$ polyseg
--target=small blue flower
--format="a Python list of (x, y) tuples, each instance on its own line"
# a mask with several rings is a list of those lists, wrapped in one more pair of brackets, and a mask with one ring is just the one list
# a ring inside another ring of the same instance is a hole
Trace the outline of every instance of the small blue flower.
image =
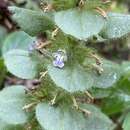
[(60, 56), (57, 56), (55, 60), (54, 59), (53, 64), (55, 67), (62, 68), (64, 67), (64, 62), (63, 57), (59, 55)]
[(55, 54), (54, 52), (54, 59), (53, 64), (54, 66), (59, 68), (63, 68), (65, 64), (64, 65), (65, 60), (66, 62), (67, 60), (66, 52), (62, 50), (58, 50)]

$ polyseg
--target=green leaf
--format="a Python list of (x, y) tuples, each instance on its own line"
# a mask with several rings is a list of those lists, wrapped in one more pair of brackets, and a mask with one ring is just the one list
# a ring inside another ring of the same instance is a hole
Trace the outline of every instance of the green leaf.
[(7, 68), (9, 71), (10, 72), (16, 76), (24, 79), (33, 79), (37, 74), (37, 62), (31, 58), (30, 54), (27, 51), (15, 49), (13, 50), (12, 50), (6, 53), (4, 56), (5, 66), (6, 64)]
[(6, 74), (6, 69), (4, 64), (3, 59), (0, 58), (0, 89), (2, 87)]
[(106, 25), (104, 29), (103, 30), (103, 38), (108, 39), (119, 38), (129, 33), (130, 33), (130, 15), (123, 14), (113, 13), (108, 13), (108, 16)]
[(130, 96), (124, 93), (122, 93), (117, 90), (116, 89), (117, 92), (111, 94), (111, 96), (107, 97), (109, 98), (104, 99), (102, 103), (102, 107), (103, 111), (109, 115), (111, 115), (121, 112), (130, 106)]
[(36, 108), (36, 116), (38, 120), (42, 127), (43, 127), (47, 130), (98, 130), (109, 130), (110, 128), (113, 124), (110, 119), (106, 116), (97, 108), (91, 105), (85, 105), (85, 104), (81, 106), (83, 108), (88, 110), (92, 112), (92, 114), (88, 116), (83, 115), (83, 113), (79, 112), (74, 109), (72, 109), (72, 106), (68, 106), (64, 105), (55, 107), (53, 106), (51, 106), (45, 103), (40, 103)]
[(93, 83), (93, 79), (89, 73), (85, 72), (83, 68), (81, 66), (77, 65), (70, 66), (66, 66), (62, 69), (57, 68), (51, 65), (49, 65), (48, 68), (48, 72), (50, 76), (56, 85), (63, 88), (64, 89), (70, 92), (81, 91), (87, 90), (87, 89), (92, 87)]
[(129, 75), (130, 73), (130, 62), (128, 61), (124, 61), (126, 62), (123, 62), (121, 66), (122, 68), (121, 67), (122, 71), (122, 75), (126, 75), (124, 74)]
[(108, 95), (110, 96), (102, 100), (102, 104), (101, 106), (104, 112), (110, 115), (117, 114), (115, 113), (123, 112), (124, 110), (129, 108), (130, 106), (130, 82), (126, 77), (122, 77), (112, 88), (109, 89), (111, 89), (111, 93)]
[(35, 77), (37, 72), (36, 69), (37, 62), (33, 60), (33, 59), (29, 53), (28, 50), (30, 46), (31, 45), (32, 45), (35, 39), (34, 37), (30, 37), (29, 35), (22, 31), (18, 31), (20, 32), (15, 32), (9, 35), (6, 39), (4, 43), (4, 45), (2, 49), (5, 62), (5, 66), (6, 65), (8, 70), (13, 74), (21, 78), (27, 79), (31, 79)]
[(34, 11), (26, 9), (15, 7), (9, 7), (9, 10), (13, 12), (11, 13), (15, 13), (13, 14), (13, 18), (18, 24), (22, 29), (24, 31), (33, 36), (34, 36), (40, 33), (45, 32), (45, 31), (53, 28), (54, 24), (51, 19), (47, 13), (40, 12), (38, 11)]
[(29, 46), (32, 45), (35, 40), (35, 37), (30, 37), (29, 35), (22, 31), (16, 31), (18, 32), (14, 32), (9, 35), (4, 42), (4, 44), (2, 50), (3, 55), (7, 52), (13, 49), (15, 49), (28, 50)]
[(0, 119), (0, 128), (1, 130), (5, 130), (7, 126), (7, 124)]
[(117, 89), (124, 93), (128, 95), (130, 95), (130, 78), (129, 80), (130, 75), (128, 78), (126, 75), (124, 76), (118, 81), (116, 85)]
[(130, 130), (130, 113), (128, 113), (123, 123), (123, 130)]
[(22, 126), (16, 125), (10, 125), (6, 123), (1, 120), (0, 121), (0, 130), (25, 130)]
[(94, 74), (96, 75), (93, 75), (94, 80), (94, 84), (93, 86), (97, 88), (105, 88), (112, 87), (112, 85), (118, 81), (120, 77), (120, 68), (118, 64), (108, 61), (104, 60), (103, 63), (102, 67), (104, 71), (103, 71), (101, 75), (100, 75), (96, 73)]
[(79, 39), (84, 40), (94, 35), (96, 35), (100, 32), (103, 27), (105, 23), (105, 21), (103, 17), (95, 12), (83, 10), (74, 9), (70, 9), (70, 10), (63, 11), (55, 13), (55, 21), (57, 25), (58, 26), (59, 26), (64, 33), (69, 34)]
[(25, 93), (25, 88), (26, 87), (18, 85), (20, 86), (14, 86), (8, 87), (4, 89), (0, 92), (0, 119), (5, 122), (9, 124), (16, 125), (20, 124), (24, 124), (27, 120), (28, 119), (27, 114), (28, 113), (25, 113), (22, 109), (22, 108), (25, 104), (27, 101)]
[(92, 88), (89, 90), (91, 94), (94, 98), (95, 99), (100, 99), (105, 98), (110, 96), (112, 90), (110, 88), (106, 89), (107, 88), (103, 89), (105, 88)]

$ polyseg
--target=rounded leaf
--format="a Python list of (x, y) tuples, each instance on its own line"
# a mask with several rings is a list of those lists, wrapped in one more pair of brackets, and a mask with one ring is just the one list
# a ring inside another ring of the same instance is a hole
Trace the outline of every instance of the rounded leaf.
[(102, 29), (105, 23), (105, 19), (99, 14), (98, 14), (95, 12), (83, 10), (73, 9), (68, 9), (70, 10), (62, 11), (55, 13), (55, 21), (57, 25), (58, 26), (59, 26), (64, 33), (69, 34), (79, 39), (84, 40), (94, 35), (97, 35)]
[(0, 119), (5, 122), (9, 124), (15, 125), (20, 124), (24, 124), (27, 120), (28, 119), (27, 114), (26, 112), (22, 110), (22, 108), (26, 103), (27, 102), (25, 92), (25, 88), (26, 87), (18, 85), (20, 86), (14, 86), (8, 87), (4, 89), (0, 92)]
[(123, 14), (117, 13), (108, 13), (107, 23), (106, 24), (104, 29), (103, 30), (103, 38), (108, 39), (119, 38), (129, 33), (130, 33), (130, 15)]
[(15, 49), (28, 50), (29, 46), (30, 45), (35, 41), (35, 37), (32, 37), (25, 33), (26, 32), (20, 31), (16, 31), (18, 32), (14, 32), (8, 35), (8, 36), (4, 42), (2, 50), (3, 55), (7, 52), (13, 49)]
[(6, 66), (9, 71), (10, 72), (16, 76), (20, 78), (27, 79), (31, 79), (35, 78), (35, 77), (37, 74), (37, 62), (31, 58), (30, 54), (26, 51), (22, 50), (17, 50), (19, 49), (15, 50), (15, 49), (8, 52), (4, 55), (4, 61)]
[(36, 116), (38, 121), (41, 125), (43, 127), (47, 130), (62, 130), (60, 129), (67, 130), (109, 130), (113, 124), (109, 118), (103, 114), (100, 110), (95, 107), (91, 105), (85, 105), (85, 104), (81, 106), (83, 108), (88, 110), (92, 112), (92, 114), (88, 116), (82, 115), (84, 114), (80, 112), (75, 110), (76, 109), (72, 109), (72, 106), (65, 106), (65, 105), (54, 107), (55, 106), (51, 106), (45, 103), (40, 103), (36, 108)]
[(96, 73), (95, 74), (94, 76), (93, 74), (94, 82), (93, 86), (97, 88), (108, 88), (110, 87), (119, 80), (120, 76), (120, 68), (118, 64), (113, 63), (109, 61), (106, 61), (104, 60), (102, 67), (104, 71), (103, 71), (101, 75), (100, 75)]
[(13, 6), (15, 7), (9, 7), (9, 9), (13, 14), (13, 18), (18, 24), (22, 29), (24, 31), (33, 36), (34, 36), (40, 33), (45, 32), (45, 31), (53, 28), (54, 27), (54, 23), (53, 22), (47, 13), (35, 11), (27, 9), (20, 8)]
[(90, 74), (84, 71), (82, 67), (77, 65), (71, 66), (67, 66), (61, 69), (55, 67), (51, 65), (49, 65), (48, 68), (48, 72), (50, 76), (56, 85), (63, 88), (64, 89), (70, 92), (81, 91), (87, 90), (87, 89), (92, 87), (93, 83), (93, 79)]
[(22, 126), (16, 125), (10, 125), (0, 119), (0, 130), (25, 130)]

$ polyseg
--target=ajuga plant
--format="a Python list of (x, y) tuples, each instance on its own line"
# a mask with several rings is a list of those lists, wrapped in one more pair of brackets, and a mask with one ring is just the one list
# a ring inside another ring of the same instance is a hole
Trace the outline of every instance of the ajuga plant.
[[(19, 129), (28, 130), (114, 130), (120, 122), (121, 125), (126, 115), (127, 115), (127, 118), (124, 122), (123, 127), (126, 130), (130, 129), (129, 125), (130, 115), (129, 113), (130, 89), (127, 84), (130, 84), (129, 80), (130, 62), (116, 63), (106, 59), (101, 55), (97, 53), (98, 51), (92, 47), (94, 43), (98, 46), (102, 42), (107, 43), (119, 39), (123, 37), (127, 37), (130, 32), (130, 15), (111, 12), (111, 0), (46, 0), (42, 2), (42, 10), (32, 10), (16, 7), (9, 7), (13, 19), (21, 30), (10, 34), (6, 39), (3, 46), (2, 51), (4, 62), (9, 72), (22, 79), (36, 80), (39, 81), (37, 87), (28, 88), (25, 86), (13, 86), (3, 89), (0, 93), (0, 130), (8, 129), (9, 130)], [(110, 117), (117, 114), (119, 123), (114, 122)]]

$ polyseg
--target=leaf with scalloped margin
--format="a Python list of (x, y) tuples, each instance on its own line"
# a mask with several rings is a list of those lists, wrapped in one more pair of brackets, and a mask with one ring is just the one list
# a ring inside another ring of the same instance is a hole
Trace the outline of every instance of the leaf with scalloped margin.
[(5, 40), (3, 45), (2, 50), (3, 55), (9, 51), (13, 49), (19, 49), (28, 51), (29, 47), (32, 45), (35, 40), (35, 37), (32, 37), (28, 35), (28, 34), (22, 31), (17, 31), (15, 32), (14, 32), (8, 35)]
[(31, 58), (30, 54), (27, 51), (15, 49), (13, 50), (12, 50), (8, 52), (4, 55), (4, 61), (7, 68), (9, 72), (10, 72), (16, 76), (23, 79), (32, 79), (36, 77), (37, 75), (37, 62)]
[(10, 125), (0, 119), (0, 130), (25, 130), (22, 126), (18, 125)]
[(25, 93), (25, 87), (20, 85), (16, 85), (18, 86), (11, 86), (4, 89), (0, 92), (0, 119), (5, 122), (11, 125), (11, 124), (14, 125), (23, 124), (27, 122), (28, 118), (27, 114), (23, 109), (22, 111), (23, 106), (27, 103), (27, 99)]
[(19, 7), (11, 6), (13, 7), (9, 7), (9, 9), (13, 14), (12, 18), (13, 16), (13, 18), (18, 24), (22, 29), (22, 30), (26, 32), (32, 36), (39, 35), (37, 34), (42, 33), (46, 31), (46, 30), (53, 29), (54, 25), (52, 18), (47, 13), (36, 11), (31, 10), (22, 8), (17, 8)]
[(86, 104), (81, 105), (82, 107), (83, 108), (88, 110), (92, 112), (92, 114), (88, 116), (83, 115), (83, 113), (79, 112), (74, 109), (72, 109), (72, 106), (65, 105), (57, 106), (58, 107), (51, 106), (46, 103), (40, 103), (36, 108), (36, 116), (38, 120), (38, 121), (41, 125), (43, 127), (47, 130), (110, 130), (110, 129), (113, 125), (112, 121), (104, 114), (97, 108), (95, 106), (87, 104), (85, 105)]
[(62, 69), (57, 68), (51, 65), (49, 65), (48, 68), (48, 72), (51, 78), (57, 86), (58, 86), (70, 92), (81, 91), (87, 90), (87, 89), (92, 87), (93, 83), (93, 78), (89, 73), (85, 72), (83, 68), (82, 67), (78, 65), (70, 66), (66, 66)]
[(73, 9), (71, 9), (64, 11), (62, 11), (55, 13), (55, 20), (56, 24), (64, 33), (69, 34), (79, 39), (84, 40), (94, 35), (97, 35), (103, 28), (105, 24), (105, 19), (99, 14), (95, 12), (85, 10), (81, 10), (77, 8)]
[(107, 88), (112, 87), (113, 83), (114, 84), (119, 80), (121, 76), (120, 67), (119, 65), (113, 62), (106, 60), (104, 60), (103, 63), (102, 67), (104, 71), (103, 71), (101, 75), (97, 74), (98, 73), (93, 74), (94, 82), (93, 86), (97, 88)]
[(130, 15), (123, 14), (117, 13), (108, 13), (107, 23), (106, 24), (102, 32), (103, 34), (103, 38), (108, 39), (119, 38), (123, 36), (128, 34), (129, 32), (130, 34)]

